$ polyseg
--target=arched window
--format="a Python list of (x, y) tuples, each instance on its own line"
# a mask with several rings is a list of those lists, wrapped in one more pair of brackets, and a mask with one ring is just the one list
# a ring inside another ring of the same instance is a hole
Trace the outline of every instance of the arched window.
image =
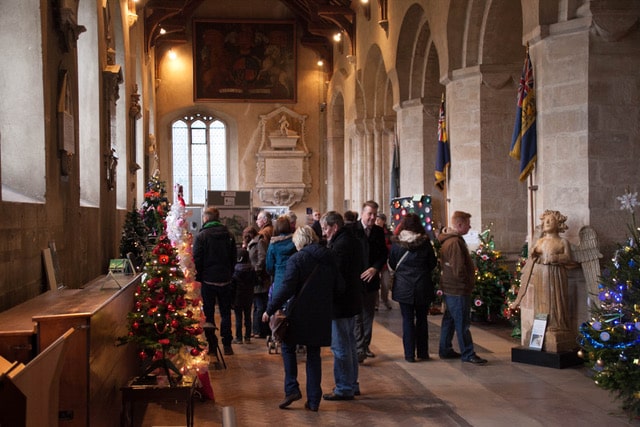
[[(44, 25), (41, 21), (41, 1), (29, 0), (20, 3), (0, 1), (0, 49), (5, 59), (0, 62), (0, 120), (1, 200), (9, 202), (32, 203), (44, 203), (46, 190), (45, 137), (45, 95), (43, 79), (43, 41), (41, 29)], [(51, 177), (56, 175), (50, 172)]]
[(185, 202), (189, 205), (204, 205), (206, 197), (206, 192), (210, 190), (227, 190), (227, 126), (217, 118), (200, 114), (194, 114), (175, 121), (172, 125), (173, 179), (173, 184), (182, 184)]

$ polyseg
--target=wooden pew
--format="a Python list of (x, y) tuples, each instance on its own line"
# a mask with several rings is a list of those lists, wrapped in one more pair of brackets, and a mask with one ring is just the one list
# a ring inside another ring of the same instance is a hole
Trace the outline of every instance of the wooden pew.
[[(138, 362), (133, 345), (116, 346), (116, 338), (127, 334), (126, 318), (134, 303), (133, 295), (141, 275), (133, 276), (115, 273), (113, 276), (101, 276), (79, 289), (61, 289), (47, 292), (0, 314), (0, 356), (13, 362), (17, 355), (25, 359), (24, 347), (31, 345), (33, 349), (29, 353), (38, 354), (55, 342), (71, 327), (78, 331), (67, 340), (67, 356), (63, 364), (60, 382), (59, 413), (61, 426), (117, 426), (121, 403), (119, 389), (138, 373)], [(18, 360), (24, 364), (30, 360)]]
[(3, 384), (0, 388), (0, 399), (3, 403), (4, 410), (0, 414), (0, 425), (22, 426), (29, 427), (54, 426), (58, 424), (58, 411), (60, 376), (69, 338), (74, 334), (75, 329), (69, 329), (53, 343), (26, 365), (15, 361), (1, 376)]

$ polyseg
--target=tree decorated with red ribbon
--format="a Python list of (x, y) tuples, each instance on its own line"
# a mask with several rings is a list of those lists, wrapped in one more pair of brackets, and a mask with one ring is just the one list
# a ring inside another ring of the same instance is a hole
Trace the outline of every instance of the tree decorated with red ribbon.
[(144, 201), (141, 207), (141, 214), (145, 224), (149, 230), (150, 236), (157, 237), (163, 234), (166, 227), (166, 217), (170, 207), (168, 199), (166, 195), (166, 183), (160, 180), (160, 174), (157, 169), (146, 185), (146, 191), (144, 195)]
[(182, 285), (184, 274), (180, 268), (175, 249), (166, 235), (162, 235), (151, 252), (145, 265), (141, 283), (137, 286), (134, 296), (134, 308), (128, 315), (128, 335), (119, 339), (121, 344), (133, 342), (139, 346), (138, 356), (142, 360), (146, 375), (157, 368), (163, 368), (171, 381), (170, 369), (180, 377), (181, 374), (170, 359), (179, 352), (182, 347), (188, 346), (192, 355), (199, 355), (206, 347), (206, 342), (200, 341), (199, 336), (203, 333), (199, 317), (193, 314), (200, 311), (200, 300), (192, 300), (186, 296), (187, 292)]

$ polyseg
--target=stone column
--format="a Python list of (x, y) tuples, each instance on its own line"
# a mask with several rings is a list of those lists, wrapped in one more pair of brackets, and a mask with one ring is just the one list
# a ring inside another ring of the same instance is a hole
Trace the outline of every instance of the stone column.
[(425, 121), (425, 114), (423, 105), (421, 100), (415, 99), (404, 102), (398, 110), (399, 136), (400, 170), (400, 186), (401, 196), (409, 196), (415, 194), (422, 194), (428, 186), (426, 184), (427, 176), (430, 169), (433, 174), (433, 166), (430, 167), (424, 163), (425, 153), (424, 133)]

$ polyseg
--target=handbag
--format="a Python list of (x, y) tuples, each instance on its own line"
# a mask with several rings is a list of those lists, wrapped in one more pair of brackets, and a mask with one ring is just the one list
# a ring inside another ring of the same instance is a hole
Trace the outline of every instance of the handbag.
[(398, 268), (407, 255), (408, 255), (409, 251), (407, 250), (401, 257), (396, 265), (396, 270), (392, 269), (387, 260), (387, 265), (389, 272), (389, 288), (392, 289), (394, 284), (395, 278), (395, 273)]
[(269, 324), (272, 334), (273, 339), (276, 341), (283, 341), (289, 328), (290, 321), (283, 309), (278, 309), (269, 319)]
[(284, 341), (291, 323), (291, 321), (286, 312), (291, 313), (295, 303), (306, 287), (314, 273), (317, 269), (319, 265), (317, 265), (308, 277), (300, 291), (297, 295), (286, 307), (287, 312), (283, 309), (278, 309), (269, 319), (269, 326), (271, 330), (273, 339), (280, 342)]

